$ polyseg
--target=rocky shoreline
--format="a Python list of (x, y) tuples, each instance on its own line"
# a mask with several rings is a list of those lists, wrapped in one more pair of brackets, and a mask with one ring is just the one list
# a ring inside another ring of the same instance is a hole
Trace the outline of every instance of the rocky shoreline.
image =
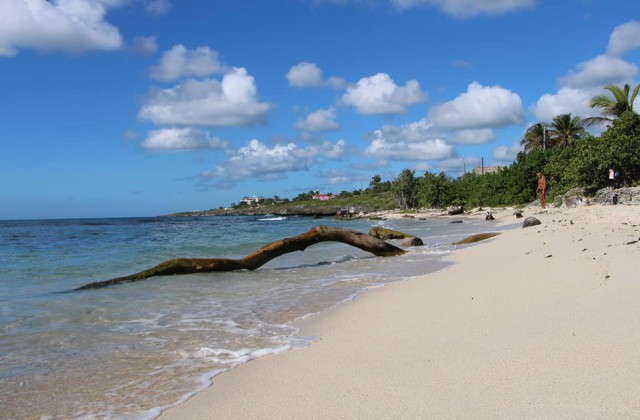
[[(388, 217), (413, 217), (417, 218), (430, 216), (463, 215), (480, 215), (497, 210), (490, 208), (477, 208), (470, 210), (461, 209), (460, 213), (452, 213), (450, 209), (441, 210), (435, 209), (412, 212), (403, 211), (399, 209), (391, 210), (384, 210), (366, 205), (319, 205), (315, 206), (291, 204), (282, 206), (274, 206), (214, 209), (204, 211), (184, 212), (165, 215), (162, 217), (198, 217), (221, 216), (281, 216), (334, 217), (340, 219), (353, 219), (357, 218), (380, 219)], [(552, 206), (557, 207), (577, 207), (591, 203), (604, 204), (627, 204), (636, 205), (640, 204), (640, 187), (628, 187), (616, 189), (607, 188), (597, 191), (593, 197), (586, 196), (584, 189), (579, 188), (573, 189), (562, 195), (555, 197)], [(535, 201), (528, 206), (537, 207), (539, 201)], [(512, 211), (514, 207), (507, 207)]]

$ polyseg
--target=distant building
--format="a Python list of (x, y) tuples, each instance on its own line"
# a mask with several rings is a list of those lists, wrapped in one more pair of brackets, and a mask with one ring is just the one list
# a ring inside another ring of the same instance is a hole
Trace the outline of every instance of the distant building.
[(240, 201), (240, 203), (244, 203), (249, 205), (253, 204), (257, 204), (260, 200), (264, 200), (264, 197), (260, 197), (256, 196), (249, 197), (245, 196)]
[(501, 166), (486, 166), (482, 167), (476, 167), (473, 169), (473, 173), (477, 175), (481, 175), (489, 173), (498, 173), (501, 168)]
[(335, 197), (331, 194), (316, 194), (311, 197), (313, 201), (314, 200), (326, 201), (331, 199)]

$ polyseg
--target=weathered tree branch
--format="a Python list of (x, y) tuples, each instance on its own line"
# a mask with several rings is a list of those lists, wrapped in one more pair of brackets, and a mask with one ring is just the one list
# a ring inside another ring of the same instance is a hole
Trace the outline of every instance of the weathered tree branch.
[(80, 290), (95, 289), (113, 285), (143, 280), (155, 276), (165, 276), (179, 274), (185, 274), (242, 270), (255, 270), (269, 261), (279, 256), (296, 251), (303, 251), (309, 246), (328, 241), (341, 242), (361, 249), (377, 256), (395, 256), (404, 254), (406, 251), (382, 240), (366, 234), (346, 229), (324, 226), (316, 226), (308, 231), (295, 237), (278, 240), (241, 259), (207, 258), (181, 258), (167, 260), (149, 269), (127, 276), (86, 284), (74, 290)]

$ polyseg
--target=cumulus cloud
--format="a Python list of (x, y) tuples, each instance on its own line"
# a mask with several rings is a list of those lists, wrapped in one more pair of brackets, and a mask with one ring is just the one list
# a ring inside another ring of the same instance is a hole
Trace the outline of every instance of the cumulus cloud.
[(404, 141), (413, 142), (421, 142), (438, 137), (438, 132), (434, 130), (433, 124), (429, 123), (426, 119), (421, 119), (421, 120), (400, 126), (389, 125), (385, 125), (382, 129), (371, 132), (368, 136), (370, 140), (379, 139), (384, 139), (385, 142), (400, 142)]
[(583, 118), (600, 114), (589, 106), (590, 99), (597, 93), (593, 90), (585, 90), (569, 88), (562, 88), (555, 94), (544, 94), (531, 108), (531, 110), (539, 121), (551, 122), (555, 116), (569, 113)]
[(520, 96), (515, 93), (499, 86), (483, 86), (475, 81), (468, 86), (467, 92), (448, 102), (431, 108), (427, 118), (440, 128), (461, 129), (496, 128), (523, 123), (525, 114)]
[(15, 56), (21, 48), (30, 48), (43, 51), (61, 51), (69, 53), (78, 53), (90, 50), (112, 50), (122, 48), (122, 39), (118, 29), (105, 20), (106, 6), (117, 6), (122, 2), (101, 2), (90, 0), (56, 0), (51, 2), (44, 0), (1, 0), (0, 5), (0, 56)]
[(620, 57), (630, 51), (640, 48), (640, 21), (631, 21), (615, 28), (610, 37), (607, 52), (608, 55)]
[(441, 139), (432, 139), (421, 142), (412, 143), (404, 141), (391, 143), (386, 142), (382, 139), (374, 139), (364, 152), (367, 156), (379, 159), (392, 160), (420, 161), (423, 160), (438, 160), (450, 157), (454, 154), (453, 147)]
[(429, 125), (423, 121), (419, 121), (402, 127), (386, 126), (381, 130), (377, 130), (369, 134), (370, 145), (366, 148), (365, 153), (367, 156), (378, 159), (391, 160), (410, 160), (408, 161), (439, 160), (449, 158), (454, 155), (454, 151), (453, 147), (440, 138), (436, 138), (431, 134)]
[(427, 99), (426, 93), (422, 92), (419, 83), (415, 80), (408, 81), (405, 86), (397, 86), (387, 73), (379, 73), (373, 76), (360, 79), (355, 86), (349, 87), (341, 99), (341, 103), (355, 107), (358, 112), (362, 114), (387, 114), (402, 113), (406, 112), (406, 107), (412, 105), (423, 102)]
[(289, 143), (284, 145), (278, 144), (270, 148), (256, 139), (252, 139), (247, 146), (242, 147), (229, 158), (213, 170), (202, 174), (208, 178), (225, 178), (229, 183), (245, 178), (259, 176), (269, 179), (282, 178), (287, 172), (296, 172), (308, 170), (310, 165), (323, 159), (337, 158), (343, 154), (345, 143), (343, 139), (335, 143), (325, 142), (321, 145), (312, 145), (302, 148), (293, 143)]
[(227, 143), (216, 137), (212, 137), (206, 132), (202, 130), (186, 127), (188, 128), (165, 128), (148, 132), (147, 138), (143, 141), (142, 146), (145, 150), (156, 152), (173, 152), (190, 151), (210, 149), (222, 149), (227, 147)]
[(630, 80), (637, 74), (638, 70), (637, 65), (630, 63), (619, 58), (606, 55), (600, 55), (590, 60), (577, 65), (577, 70), (570, 73), (559, 80), (559, 85), (563, 87), (579, 89), (586, 89), (601, 88), (607, 85), (621, 81)]
[(458, 144), (472, 145), (483, 144), (491, 142), (495, 140), (496, 136), (494, 130), (490, 129), (478, 129), (474, 130), (470, 129), (464, 130), (458, 130), (450, 132), (446, 139), (451, 143)]
[(138, 118), (160, 125), (238, 126), (244, 126), (254, 124), (264, 120), (266, 114), (273, 106), (259, 101), (254, 78), (248, 74), (245, 68), (234, 68), (229, 73), (225, 74), (221, 81), (210, 79), (200, 80), (188, 79), (175, 87), (153, 91), (148, 94), (138, 114)]
[(514, 143), (510, 146), (500, 146), (493, 150), (493, 158), (500, 163), (505, 164), (511, 163), (515, 160), (518, 153), (522, 151), (522, 145)]
[(335, 122), (336, 114), (335, 109), (321, 109), (310, 113), (305, 119), (296, 122), (296, 128), (307, 131), (317, 132), (338, 130), (341, 127)]
[(344, 79), (337, 77), (331, 77), (325, 80), (321, 69), (316, 64), (307, 62), (302, 62), (291, 67), (285, 76), (288, 81), (290, 86), (299, 88), (308, 87), (315, 87), (319, 88), (328, 87), (334, 89), (340, 89), (344, 87), (345, 83)]
[(145, 36), (134, 37), (134, 39), (130, 49), (134, 54), (144, 56), (148, 56), (152, 55), (156, 53), (158, 49), (156, 37), (152, 36), (145, 37)]
[(535, 0), (391, 0), (391, 3), (401, 10), (408, 9), (419, 6), (433, 6), (438, 8), (444, 13), (456, 18), (469, 18), (474, 16), (483, 14), (494, 15), (502, 14), (525, 9), (532, 9), (535, 4)]
[(322, 72), (318, 66), (313, 63), (303, 62), (296, 65), (292, 66), (286, 75), (286, 77), (290, 85), (296, 87), (320, 87), (324, 85), (324, 81)]
[(495, 140), (495, 132), (491, 129), (439, 130), (435, 124), (425, 118), (415, 122), (400, 126), (386, 125), (380, 130), (373, 132), (370, 136), (379, 138), (383, 138), (387, 141), (395, 142), (402, 141), (419, 142), (431, 139), (441, 138), (450, 143), (471, 145), (474, 144), (483, 144)]
[(228, 69), (219, 60), (217, 52), (207, 47), (200, 47), (193, 50), (189, 50), (182, 45), (176, 45), (163, 54), (158, 64), (152, 68), (150, 74), (151, 78), (162, 81), (173, 81), (185, 77), (204, 77), (223, 72)]

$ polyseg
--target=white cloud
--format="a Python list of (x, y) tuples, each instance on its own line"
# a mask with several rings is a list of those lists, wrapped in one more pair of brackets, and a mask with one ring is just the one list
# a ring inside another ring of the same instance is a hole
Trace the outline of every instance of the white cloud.
[(150, 74), (151, 78), (162, 81), (172, 81), (184, 77), (194, 76), (197, 77), (204, 77), (223, 72), (227, 69), (218, 59), (218, 53), (207, 47), (200, 47), (190, 51), (182, 45), (176, 45), (163, 54), (158, 64), (152, 68)]
[(153, 91), (149, 94), (138, 114), (138, 118), (162, 125), (239, 126), (251, 125), (262, 121), (271, 107), (268, 103), (260, 102), (258, 97), (254, 79), (244, 68), (235, 68), (230, 72), (225, 74), (221, 81), (211, 79), (201, 80), (189, 79), (172, 88)]
[(640, 48), (640, 21), (630, 21), (615, 28), (610, 36), (608, 45), (607, 54), (619, 57), (624, 55), (629, 51)]
[(425, 5), (437, 7), (446, 14), (458, 18), (468, 18), (482, 14), (496, 15), (520, 10), (533, 8), (535, 4), (535, 0), (391, 0), (391, 3), (401, 10)]
[(228, 159), (212, 171), (202, 174), (206, 177), (211, 178), (215, 177), (224, 178), (230, 181), (235, 181), (249, 177), (260, 176), (268, 179), (281, 178), (288, 172), (295, 172), (308, 170), (311, 164), (326, 158), (335, 158), (343, 153), (345, 144), (343, 139), (336, 143), (326, 142), (319, 146), (312, 145), (304, 148), (299, 147), (292, 142), (285, 145), (278, 144), (271, 148), (265, 145), (258, 140), (252, 139), (247, 146), (241, 148)]
[(467, 92), (444, 104), (433, 107), (429, 110), (428, 120), (433, 122), (438, 128), (461, 129), (496, 128), (523, 123), (525, 114), (520, 97), (515, 93), (499, 86), (489, 86), (485, 87), (474, 81), (468, 87)]
[(318, 66), (312, 63), (303, 62), (296, 65), (292, 66), (286, 75), (286, 77), (290, 85), (296, 87), (322, 87), (324, 83), (322, 72)]
[(135, 37), (131, 46), (131, 51), (135, 54), (143, 56), (147, 56), (152, 55), (156, 53), (158, 49), (156, 37), (152, 36), (144, 37), (146, 36), (138, 36), (140, 37)]
[(496, 136), (494, 130), (486, 128), (488, 129), (479, 129), (473, 130), (469, 129), (465, 130), (458, 130), (450, 132), (447, 137), (447, 141), (456, 144), (461, 144), (472, 145), (483, 144), (491, 142), (495, 140)]
[(580, 89), (601, 88), (607, 85), (630, 80), (638, 73), (638, 66), (618, 58), (605, 55), (600, 55), (590, 60), (577, 65), (577, 70), (563, 77), (559, 81), (559, 85), (563, 87)]
[(346, 143), (344, 139), (339, 139), (336, 143), (332, 143), (328, 141), (323, 142), (321, 150), (325, 158), (330, 159), (337, 159), (343, 156), (345, 152)]
[(308, 114), (304, 120), (300, 120), (296, 122), (296, 128), (307, 131), (319, 132), (326, 131), (334, 131), (339, 129), (341, 127), (335, 122), (336, 114), (335, 109), (321, 109)]
[(439, 160), (449, 158), (454, 155), (454, 151), (453, 147), (440, 138), (415, 138), (411, 139), (398, 136), (396, 132), (387, 127), (387, 132), (380, 130), (373, 132), (370, 139), (371, 143), (364, 152), (367, 156), (379, 159), (392, 160), (406, 160), (411, 161), (434, 160)]
[(186, 127), (187, 128), (165, 128), (148, 132), (147, 138), (142, 142), (142, 147), (147, 150), (157, 152), (168, 152), (189, 151), (209, 149), (222, 149), (227, 147), (227, 143), (216, 137), (212, 138), (207, 132), (198, 129)]
[(112, 50), (122, 48), (122, 39), (118, 29), (105, 20), (106, 10), (105, 6), (115, 6), (122, 2), (100, 2), (89, 0), (58, 0), (51, 2), (44, 0), (1, 0), (0, 5), (0, 56), (15, 56), (21, 48), (31, 48), (44, 51), (61, 51), (69, 53), (78, 53), (89, 50)]
[(171, 7), (171, 3), (167, 0), (150, 0), (145, 9), (150, 13), (154, 15), (163, 15), (167, 13)]
[(401, 126), (386, 125), (380, 130), (376, 130), (369, 134), (369, 138), (372, 140), (377, 139), (382, 139), (386, 142), (394, 143), (395, 142), (423, 142), (427, 140), (438, 138), (438, 133), (434, 130), (433, 125), (425, 119), (421, 119), (421, 120)]
[(290, 86), (299, 88), (308, 87), (315, 87), (319, 88), (328, 87), (334, 89), (340, 89), (344, 87), (345, 83), (344, 79), (337, 77), (331, 77), (325, 80), (321, 69), (316, 64), (307, 62), (302, 62), (291, 67), (285, 76), (288, 81)]
[(558, 115), (570, 113), (574, 115), (583, 118), (600, 114), (589, 106), (590, 99), (597, 94), (596, 91), (567, 88), (562, 88), (555, 94), (544, 94), (531, 108), (531, 110), (539, 121), (550, 122)]
[(517, 154), (522, 151), (522, 145), (514, 143), (510, 146), (500, 146), (493, 150), (493, 158), (500, 163), (504, 164), (508, 164), (512, 162), (516, 159)]
[(403, 87), (396, 85), (389, 75), (384, 73), (379, 73), (373, 76), (360, 79), (356, 85), (349, 87), (341, 99), (342, 103), (355, 107), (358, 112), (362, 114), (382, 114), (405, 113), (407, 106), (419, 103), (427, 100), (427, 94), (421, 91), (419, 83), (415, 80), (411, 80)]
[(367, 135), (372, 144), (367, 148), (365, 153), (369, 156), (382, 159), (403, 160), (434, 160), (447, 159), (454, 155), (454, 150), (452, 144), (466, 144), (471, 145), (488, 143), (496, 139), (495, 132), (491, 129), (463, 130), (440, 130), (426, 118), (401, 126), (385, 125), (382, 129), (373, 131)]

